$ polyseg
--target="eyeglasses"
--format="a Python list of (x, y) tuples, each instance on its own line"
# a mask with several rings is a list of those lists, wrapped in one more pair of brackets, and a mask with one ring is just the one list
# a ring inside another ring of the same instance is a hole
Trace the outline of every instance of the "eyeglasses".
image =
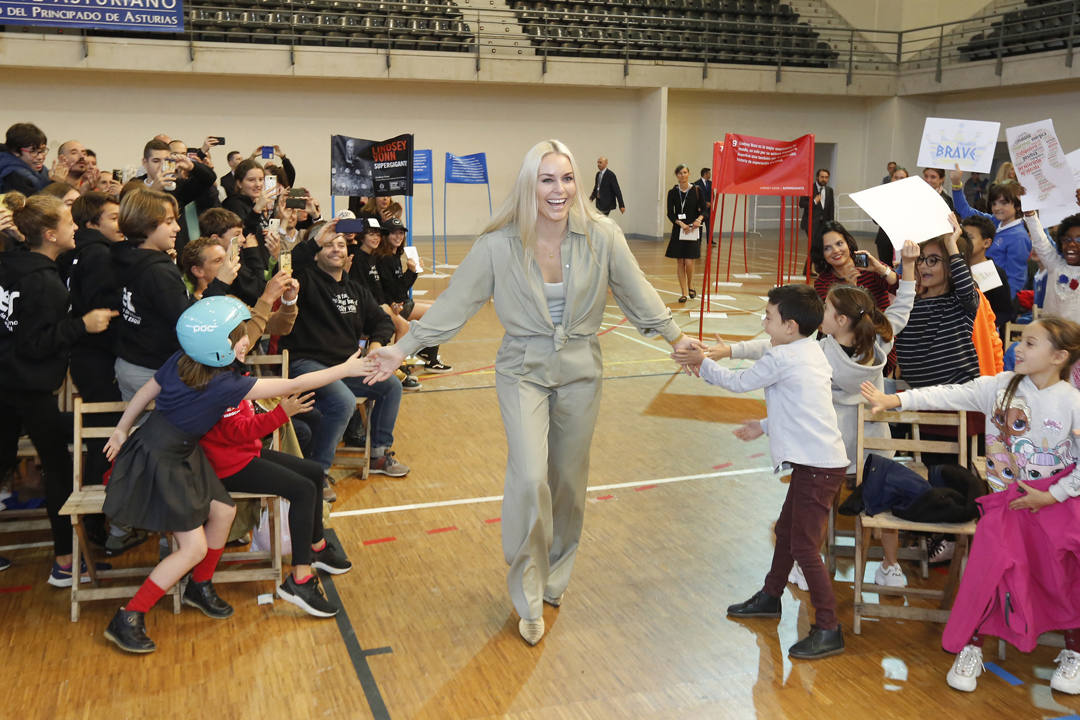
[(46, 146), (40, 146), (42, 147), (32, 148), (27, 147), (25, 148), (21, 148), (22, 152), (26, 153), (33, 157), (34, 156), (43, 157), (47, 155), (48, 150)]
[(935, 267), (943, 261), (942, 257), (935, 255), (930, 256), (921, 256), (916, 259), (916, 265), (920, 265), (924, 264), (928, 267), (932, 268)]

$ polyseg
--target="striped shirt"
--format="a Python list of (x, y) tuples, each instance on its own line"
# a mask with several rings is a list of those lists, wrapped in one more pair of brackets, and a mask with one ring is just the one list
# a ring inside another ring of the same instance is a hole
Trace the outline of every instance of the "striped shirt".
[(972, 337), (975, 317), (979, 306), (979, 299), (968, 266), (960, 254), (949, 256), (952, 291), (944, 295), (930, 298), (916, 297), (907, 325), (897, 337), (895, 345), (902, 378), (913, 387), (963, 383), (980, 376), (978, 359)]
[[(860, 270), (856, 282), (857, 286), (864, 288), (870, 294), (879, 310), (883, 312), (887, 309), (890, 303), (890, 288), (882, 275), (869, 270)], [(825, 300), (829, 290), (834, 284), (849, 284), (835, 274), (832, 268), (828, 267), (814, 279), (815, 290), (821, 299)]]

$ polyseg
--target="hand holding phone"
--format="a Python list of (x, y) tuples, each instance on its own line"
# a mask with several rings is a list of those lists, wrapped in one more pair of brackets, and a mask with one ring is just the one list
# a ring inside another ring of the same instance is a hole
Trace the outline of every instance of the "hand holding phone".
[(271, 159), (274, 155), (274, 146), (270, 145), (263, 145), (260, 149), (262, 159)]
[(869, 268), (869, 256), (864, 252), (860, 251), (855, 253), (853, 257), (853, 261), (855, 266), (861, 268)]

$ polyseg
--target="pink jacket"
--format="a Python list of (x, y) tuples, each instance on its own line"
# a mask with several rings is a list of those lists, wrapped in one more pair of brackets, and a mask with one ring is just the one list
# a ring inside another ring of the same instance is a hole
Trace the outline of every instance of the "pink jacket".
[[(978, 498), (983, 515), (978, 522), (970, 555), (942, 640), (943, 647), (949, 652), (958, 653), (976, 632), (1000, 637), (1026, 653), (1032, 651), (1040, 634), (1047, 631), (1080, 628), (1080, 503), (1075, 497), (1036, 511), (1008, 509), (1009, 502), (1021, 496), (1019, 485), (1011, 484), (1003, 491)], [(1054, 476), (1027, 482), (1030, 486), (1044, 491), (1062, 476), (1073, 471), (1071, 467)]]

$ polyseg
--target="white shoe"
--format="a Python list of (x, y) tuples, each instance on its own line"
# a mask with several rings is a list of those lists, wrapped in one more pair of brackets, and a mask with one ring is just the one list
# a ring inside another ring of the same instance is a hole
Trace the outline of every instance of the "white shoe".
[(536, 645), (542, 638), (545, 630), (545, 626), (543, 618), (532, 620), (521, 618), (519, 621), (519, 632), (523, 639), (530, 645)]
[(890, 565), (886, 565), (882, 563), (875, 572), (874, 580), (875, 584), (888, 587), (906, 587), (908, 582), (905, 574), (898, 563)]
[(808, 591), (809, 587), (803, 572), (796, 561), (793, 565), (788, 577), (788, 582), (791, 583), (796, 584), (799, 589), (803, 591)]
[(1061, 651), (1055, 660), (1058, 665), (1051, 679), (1050, 685), (1053, 690), (1075, 695), (1080, 693), (1080, 653), (1066, 649)]
[(553, 607), (557, 608), (561, 606), (563, 595), (553, 596), (545, 594), (543, 597), (543, 602)]
[(952, 666), (947, 675), (947, 682), (950, 687), (963, 692), (973, 692), (976, 688), (978, 676), (984, 671), (982, 648), (969, 644), (964, 647), (956, 657)]

